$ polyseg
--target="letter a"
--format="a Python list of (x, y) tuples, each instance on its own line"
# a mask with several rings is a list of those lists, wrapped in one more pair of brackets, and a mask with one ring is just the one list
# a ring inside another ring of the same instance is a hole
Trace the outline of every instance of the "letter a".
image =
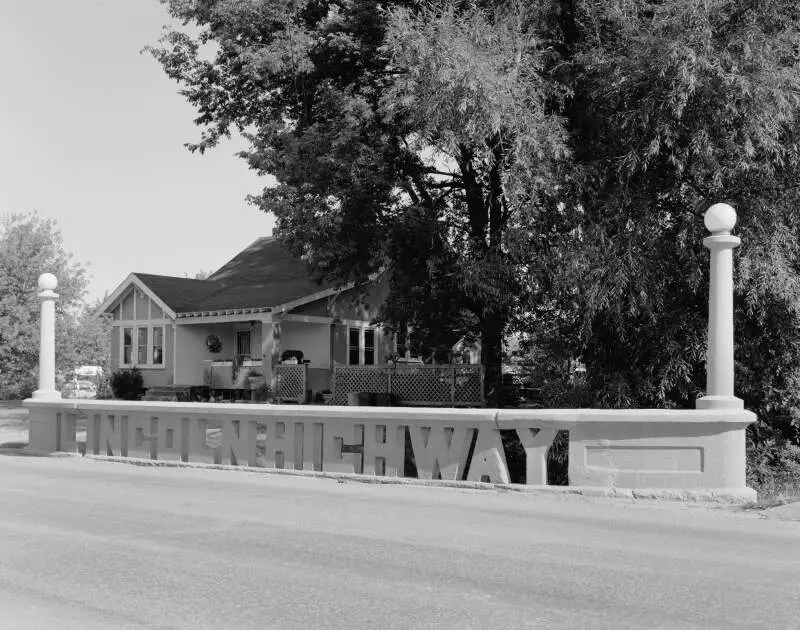
[(478, 437), (470, 464), (467, 480), (474, 481), (488, 481), (492, 483), (509, 483), (509, 475), (499, 430), (488, 428), (479, 428)]

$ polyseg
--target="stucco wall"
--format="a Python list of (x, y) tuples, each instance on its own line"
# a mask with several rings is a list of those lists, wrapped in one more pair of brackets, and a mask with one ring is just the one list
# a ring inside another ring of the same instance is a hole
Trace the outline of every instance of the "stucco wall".
[(281, 351), (290, 350), (301, 350), (304, 354), (304, 360), (310, 360), (310, 367), (325, 368), (330, 367), (330, 325), (294, 322), (283, 322), (281, 332)]
[(222, 343), (222, 352), (215, 354), (207, 350), (206, 339), (212, 331), (208, 324), (178, 324), (177, 329), (177, 364), (175, 376), (175, 383), (181, 385), (203, 385), (203, 360), (231, 360), (235, 352), (235, 345), (234, 328), (232, 324), (213, 326), (213, 333), (219, 337)]

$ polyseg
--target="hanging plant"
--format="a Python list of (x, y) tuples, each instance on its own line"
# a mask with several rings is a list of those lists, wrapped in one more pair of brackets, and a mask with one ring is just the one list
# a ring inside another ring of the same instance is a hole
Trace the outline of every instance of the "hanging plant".
[(219, 337), (214, 334), (210, 334), (206, 340), (206, 345), (208, 349), (211, 353), (219, 353), (222, 349), (222, 343)]

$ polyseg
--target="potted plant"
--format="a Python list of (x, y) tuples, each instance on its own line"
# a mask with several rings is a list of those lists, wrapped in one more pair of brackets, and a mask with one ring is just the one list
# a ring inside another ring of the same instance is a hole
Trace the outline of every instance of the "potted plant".
[(262, 386), (266, 384), (266, 379), (262, 373), (256, 370), (251, 370), (248, 375), (247, 379), (249, 388), (251, 390), (255, 390)]

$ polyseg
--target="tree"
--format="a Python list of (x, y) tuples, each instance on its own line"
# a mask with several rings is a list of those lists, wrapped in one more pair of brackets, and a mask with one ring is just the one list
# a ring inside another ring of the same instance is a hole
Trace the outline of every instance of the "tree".
[(75, 310), (65, 312), (57, 321), (56, 340), (56, 371), (68, 377), (73, 369), (83, 365), (98, 366), (108, 371), (110, 367), (111, 339), (111, 323), (110, 318), (96, 315), (102, 299), (92, 304), (82, 304)]
[(798, 451), (783, 444), (800, 442), (800, 324), (798, 317), (798, 149), (800, 9), (790, 2), (710, 1), (632, 2), (565, 2), (555, 6), (549, 22), (558, 34), (560, 63), (552, 67), (552, 76), (572, 90), (563, 109), (574, 150), (571, 169), (550, 209), (562, 202), (561, 212), (543, 212), (540, 227), (552, 235), (542, 243), (551, 254), (536, 259), (555, 262), (541, 274), (551, 285), (530, 320), (535, 330), (545, 316), (557, 314), (559, 333), (541, 341), (567, 340), (574, 353), (582, 355), (588, 367), (590, 404), (615, 407), (692, 407), (705, 386), (708, 252), (702, 247), (704, 210), (714, 202), (726, 201), (737, 207), (742, 247), (735, 251), (736, 393), (759, 419), (748, 431), (752, 481), (765, 470), (793, 469)]
[[(742, 246), (736, 253), (737, 394), (773, 428), (795, 439), (800, 425), (800, 328), (798, 318), (798, 115), (800, 111), (800, 9), (793, 2), (740, 0), (566, 0), (376, 3), (367, 0), (168, 3), (172, 15), (200, 26), (197, 39), (172, 30), (153, 53), (199, 111), (202, 139), (190, 149), (204, 151), (233, 129), (244, 132), (252, 147), (242, 154), (257, 171), (274, 174), (280, 183), (252, 200), (277, 216), (277, 234), (326, 277), (354, 281), (385, 265), (392, 271), (392, 292), (382, 316), (400, 331), (407, 325), (433, 339), (446, 341), (471, 332), (482, 337), (485, 364), (497, 365), (502, 331), (524, 330), (555, 359), (583, 357), (594, 406), (690, 407), (703, 391), (708, 270), (702, 214), (711, 203), (727, 200), (739, 210)], [(210, 57), (202, 46), (213, 42), (217, 47)]]
[[(54, 221), (42, 218), (35, 214), (13, 214), (0, 217), (0, 399), (26, 397), (36, 386), (36, 367), (38, 363), (40, 306), (37, 298), (39, 274), (47, 272), (54, 273), (60, 282), (57, 291), (60, 297), (56, 302), (57, 329), (64, 331), (80, 304), (87, 283), (86, 272), (82, 265), (72, 262), (72, 256), (64, 251), (62, 237)], [(59, 343), (76, 343), (72, 336), (61, 334)]]
[[(276, 216), (275, 234), (328, 280), (358, 281), (383, 268), (390, 270), (391, 290), (379, 319), (392, 330), (411, 328), (417, 345), (432, 350), (471, 335), (480, 337), (490, 395), (498, 390), (503, 335), (514, 312), (524, 300), (526, 285), (519, 280), (524, 270), (508, 244), (528, 228), (519, 215), (546, 184), (555, 164), (567, 154), (561, 118), (548, 104), (564, 96), (556, 84), (542, 80), (541, 71), (550, 47), (530, 29), (531, 19), (523, 3), (449, 3), (436, 7), (404, 2), (318, 0), (299, 2), (165, 2), (173, 16), (200, 28), (197, 37), (173, 30), (162, 39), (162, 47), (149, 49), (198, 111), (203, 134), (191, 150), (205, 151), (233, 129), (242, 132), (252, 145), (242, 155), (257, 172), (275, 175), (279, 183), (251, 200)], [(206, 43), (216, 45), (210, 59)]]

